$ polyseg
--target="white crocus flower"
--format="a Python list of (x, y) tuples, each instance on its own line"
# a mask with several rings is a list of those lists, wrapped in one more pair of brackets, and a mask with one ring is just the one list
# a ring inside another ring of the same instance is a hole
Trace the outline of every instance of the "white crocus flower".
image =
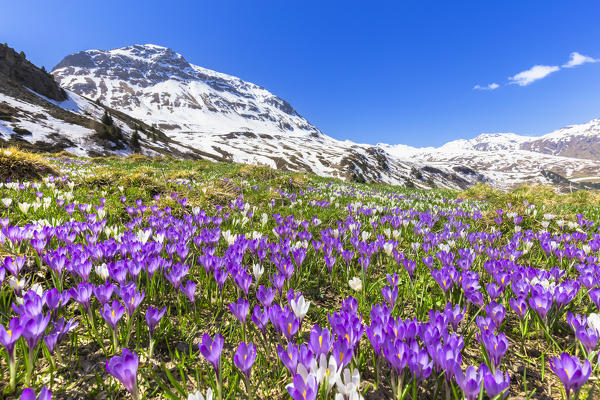
[(264, 272), (264, 266), (263, 268), (260, 264), (254, 263), (252, 268), (253, 272), (254, 277), (255, 275), (256, 282), (258, 282), (263, 274)]
[(391, 229), (389, 228), (385, 228), (384, 231), (384, 233), (387, 239), (389, 239), (391, 235)]
[(206, 393), (206, 397), (202, 395), (200, 391), (198, 390), (197, 392), (189, 394), (187, 399), (190, 400), (211, 400), (213, 399), (213, 395), (212, 388), (209, 388)]
[(11, 198), (3, 198), (2, 201), (3, 205), (7, 208), (9, 208), (11, 205), (13, 201)]
[(106, 264), (104, 263), (96, 266), (95, 269), (96, 274), (100, 277), (105, 281), (107, 280), (109, 276), (109, 272)]
[(310, 306), (310, 302), (305, 301), (303, 295), (300, 295), (297, 300), (293, 298), (290, 302), (290, 304), (295, 315), (297, 319), (303, 319), (308, 311), (308, 310)]
[(150, 237), (152, 233), (152, 229), (150, 227), (149, 229), (143, 230), (138, 231), (136, 235), (136, 239), (140, 242), (144, 244), (147, 242)]
[(306, 382), (309, 375), (313, 375), (314, 376), (318, 379), (317, 375), (318, 371), (318, 365), (316, 359), (313, 358), (308, 369), (302, 363), (298, 363), (297, 366), (296, 373), (300, 375), (303, 379), (305, 383)]
[(594, 329), (600, 336), (600, 315), (596, 313), (591, 313), (587, 318), (588, 323), (588, 327)]
[(360, 397), (355, 397), (359, 388), (360, 382), (360, 377), (358, 369), (356, 367), (351, 373), (348, 367), (343, 372), (343, 379), (338, 379), (337, 384), (337, 389), (340, 394), (347, 398), (362, 398)]
[(393, 249), (393, 244), (389, 242), (388, 242), (383, 245), (383, 249), (385, 253), (387, 256), (391, 256)]
[(365, 241), (366, 241), (371, 237), (371, 233), (366, 231), (363, 231), (361, 235), (362, 235), (362, 240)]
[(340, 377), (341, 371), (341, 367), (339, 370), (336, 360), (334, 356), (330, 356), (328, 362), (325, 354), (321, 354), (319, 361), (318, 369), (316, 374), (318, 383), (325, 382), (327, 392), (329, 392), (332, 388), (338, 381)]
[(36, 283), (32, 285), (30, 289), (31, 290), (33, 291), (41, 297), (42, 296), (44, 291), (42, 286), (40, 284)]
[(222, 235), (225, 240), (228, 244), (228, 245), (232, 245), (235, 243), (237, 236), (238, 235), (233, 234), (228, 230), (226, 230), (222, 232)]
[(12, 275), (9, 279), (9, 285), (12, 289), (16, 291), (20, 291), (24, 288), (26, 283), (24, 279), (21, 279), (19, 280), (13, 276)]
[(23, 214), (27, 214), (31, 205), (30, 203), (19, 203), (18, 206), (19, 210), (20, 209)]
[(348, 282), (349, 284), (349, 285), (353, 290), (358, 292), (362, 290), (362, 282), (360, 278), (358, 277), (354, 277)]

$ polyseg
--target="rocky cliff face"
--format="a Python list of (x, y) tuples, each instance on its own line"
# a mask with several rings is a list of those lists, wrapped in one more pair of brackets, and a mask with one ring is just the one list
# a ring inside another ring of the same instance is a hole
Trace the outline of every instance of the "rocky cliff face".
[(0, 80), (9, 81), (15, 84), (24, 86), (48, 98), (58, 101), (63, 101), (67, 99), (67, 94), (54, 79), (52, 75), (39, 68), (28, 61), (23, 53), (18, 53), (13, 49), (5, 45), (0, 45)]

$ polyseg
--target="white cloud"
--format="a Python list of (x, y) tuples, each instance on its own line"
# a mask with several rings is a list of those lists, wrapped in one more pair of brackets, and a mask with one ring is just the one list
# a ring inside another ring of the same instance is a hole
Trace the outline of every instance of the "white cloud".
[(476, 84), (473, 89), (476, 90), (494, 90), (501, 86), (496, 83), (493, 83), (483, 86)]
[(573, 52), (570, 54), (570, 58), (568, 62), (561, 67), (566, 68), (570, 68), (587, 63), (592, 63), (600, 61), (599, 59), (595, 59), (591, 57), (583, 55), (577, 52)]
[(519, 85), (520, 86), (526, 86), (536, 81), (544, 78), (550, 74), (559, 70), (561, 68), (557, 66), (535, 65), (527, 70), (521, 72), (513, 76), (508, 78), (510, 83)]

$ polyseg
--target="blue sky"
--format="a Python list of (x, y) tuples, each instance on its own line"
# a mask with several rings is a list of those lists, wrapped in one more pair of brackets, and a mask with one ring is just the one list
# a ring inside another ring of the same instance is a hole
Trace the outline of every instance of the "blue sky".
[[(29, 0), (5, 2), (2, 6), (0, 41), (25, 52), (34, 63), (51, 68), (69, 53), (92, 48), (109, 49), (132, 44), (153, 43), (170, 47), (182, 54), (189, 62), (236, 76), (263, 86), (290, 102), (300, 113), (325, 133), (336, 138), (371, 143), (401, 143), (418, 146), (436, 146), (457, 138), (471, 138), (482, 132), (510, 132), (539, 135), (572, 123), (581, 123), (600, 116), (600, 62), (588, 62), (567, 68), (572, 52), (600, 60), (600, 1), (483, 1), (461, 2), (395, 1), (391, 2), (281, 1), (173, 1), (168, 6), (166, 1), (45, 1)], [(494, 90), (477, 89), (494, 83), (498, 85)], [(576, 56), (574, 64), (587, 60)]]

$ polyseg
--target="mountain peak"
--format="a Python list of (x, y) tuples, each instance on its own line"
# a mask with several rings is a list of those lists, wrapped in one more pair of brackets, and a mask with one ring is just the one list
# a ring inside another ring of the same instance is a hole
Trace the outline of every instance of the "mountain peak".
[(233, 76), (213, 71), (190, 63), (180, 54), (169, 48), (153, 44), (136, 44), (111, 50), (88, 50), (66, 56), (53, 70), (54, 77), (65, 87), (79, 94), (102, 102), (117, 110), (128, 113), (165, 130), (194, 136), (201, 133), (224, 134), (235, 132), (248, 132), (264, 134), (289, 134), (321, 136), (321, 132), (298, 114), (290, 104), (262, 87)]

